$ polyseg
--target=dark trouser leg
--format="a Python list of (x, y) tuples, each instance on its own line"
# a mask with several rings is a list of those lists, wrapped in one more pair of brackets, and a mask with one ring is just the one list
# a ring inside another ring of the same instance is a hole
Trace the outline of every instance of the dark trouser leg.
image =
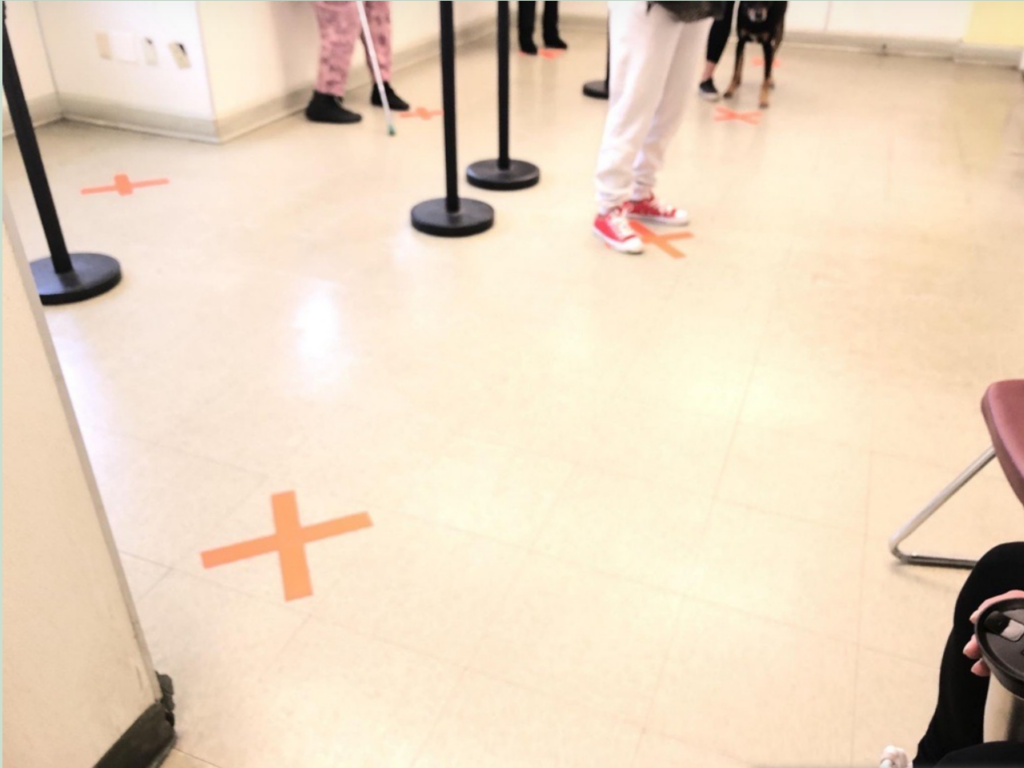
[(536, 2), (531, 1), (527, 2), (520, 0), (518, 4), (517, 20), (518, 24), (519, 44), (521, 50), (525, 52), (536, 52), (536, 47), (533, 41), (533, 37), (535, 25), (536, 7)]
[(732, 26), (732, 19), (735, 2), (722, 2), (724, 8), (722, 18), (714, 21), (709, 34), (707, 45), (707, 61), (717, 64), (720, 59), (729, 38)]
[(1024, 588), (1024, 542), (1001, 545), (988, 552), (973, 569), (959, 595), (955, 608), (953, 626), (944, 652), (940, 673), (938, 702), (930, 725), (919, 745), (915, 766), (921, 768), (935, 765), (952, 753), (982, 744), (984, 708), (989, 682), (970, 673), (971, 662), (963, 656), (962, 650), (973, 634), (973, 626), (969, 617), (984, 601), (1014, 589)]
[(557, 0), (547, 0), (544, 4), (543, 17), (543, 38), (546, 47), (559, 48), (563, 44), (559, 35), (559, 31), (558, 16), (559, 12)]

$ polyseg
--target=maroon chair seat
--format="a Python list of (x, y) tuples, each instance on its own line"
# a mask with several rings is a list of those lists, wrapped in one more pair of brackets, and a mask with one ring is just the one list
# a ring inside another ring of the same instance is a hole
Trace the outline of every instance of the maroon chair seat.
[(1009, 483), (1020, 500), (1024, 505), (1024, 380), (1007, 380), (990, 385), (982, 401), (982, 412), (991, 435), (996, 455)]

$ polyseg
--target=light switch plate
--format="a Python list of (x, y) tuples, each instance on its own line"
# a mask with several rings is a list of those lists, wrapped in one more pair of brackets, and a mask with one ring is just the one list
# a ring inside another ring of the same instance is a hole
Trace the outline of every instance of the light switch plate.
[(191, 65), (189, 58), (184, 45), (177, 42), (169, 43), (169, 48), (174, 59), (177, 65), (180, 69), (188, 69)]
[(144, 60), (147, 65), (154, 66), (158, 64), (158, 56), (156, 46), (152, 38), (143, 38), (143, 52)]

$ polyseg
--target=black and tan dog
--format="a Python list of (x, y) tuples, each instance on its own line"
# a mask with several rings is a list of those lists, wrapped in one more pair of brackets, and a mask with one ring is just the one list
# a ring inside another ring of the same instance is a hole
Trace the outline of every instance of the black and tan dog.
[(784, 24), (787, 2), (740, 2), (737, 17), (737, 33), (738, 37), (734, 75), (728, 89), (724, 94), (724, 98), (731, 98), (741, 83), (744, 60), (744, 48), (747, 43), (760, 43), (763, 49), (764, 67), (764, 80), (760, 90), (759, 107), (768, 108), (770, 90), (775, 87), (772, 72), (774, 59), (783, 39)]

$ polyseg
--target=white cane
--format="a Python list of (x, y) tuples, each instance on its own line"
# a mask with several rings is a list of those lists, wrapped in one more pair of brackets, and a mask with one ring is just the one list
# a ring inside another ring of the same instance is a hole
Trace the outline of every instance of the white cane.
[(382, 103), (386, 119), (388, 135), (393, 136), (397, 134), (392, 118), (390, 106), (380, 70), (374, 43), (365, 9), (363, 0), (356, 0), (357, 7), (363, 32), (363, 38), (370, 61), (373, 74)]

